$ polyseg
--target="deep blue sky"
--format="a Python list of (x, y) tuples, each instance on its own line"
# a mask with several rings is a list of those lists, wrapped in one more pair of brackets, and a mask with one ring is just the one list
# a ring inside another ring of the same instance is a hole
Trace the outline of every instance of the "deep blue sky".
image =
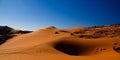
[(67, 28), (75, 26), (83, 26), (85, 27), (97, 25), (103, 25), (116, 24), (120, 24), (120, 1), (118, 0), (0, 0), (0, 25), (7, 25), (17, 29), (30, 30), (36, 30), (42, 27), (49, 26), (55, 26), (61, 28)]

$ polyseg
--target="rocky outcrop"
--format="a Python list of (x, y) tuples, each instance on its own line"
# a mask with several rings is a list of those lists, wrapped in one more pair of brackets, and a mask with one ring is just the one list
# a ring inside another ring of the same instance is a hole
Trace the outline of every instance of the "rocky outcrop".
[(10, 27), (6, 26), (0, 26), (0, 44), (4, 43), (5, 42), (9, 39), (15, 36), (17, 35), (15, 34), (24, 34), (32, 32), (33, 31), (28, 31), (16, 30)]
[(114, 24), (114, 25), (100, 26), (95, 26), (86, 28), (75, 32), (73, 32), (74, 36), (77, 36), (81, 38), (101, 38), (110, 37), (108, 38), (116, 37), (120, 37), (120, 24)]

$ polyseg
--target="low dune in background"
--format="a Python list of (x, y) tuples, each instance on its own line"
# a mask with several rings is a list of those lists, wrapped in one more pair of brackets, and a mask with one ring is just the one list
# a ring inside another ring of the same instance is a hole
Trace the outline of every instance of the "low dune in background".
[(52, 26), (40, 29), (36, 31), (30, 33), (17, 35), (17, 36), (12, 38), (8, 40), (0, 46), (0, 60), (119, 60), (120, 58), (120, 25), (112, 25), (108, 26), (104, 26), (96, 27), (96, 26), (88, 28), (81, 27), (77, 27), (65, 29), (60, 29)]

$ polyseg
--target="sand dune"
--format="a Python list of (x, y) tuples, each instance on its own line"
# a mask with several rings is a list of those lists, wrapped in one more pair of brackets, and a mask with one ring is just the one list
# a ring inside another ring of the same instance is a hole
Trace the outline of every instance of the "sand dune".
[(61, 29), (51, 26), (49, 27), (40, 29), (34, 32), (26, 34), (21, 35), (10, 39), (5, 43), (0, 46), (0, 60), (82, 60), (101, 60), (119, 60), (120, 58), (120, 38), (118, 37), (111, 37), (113, 38), (107, 37), (103, 37), (95, 39), (93, 38), (91, 39), (87, 38), (83, 38), (77, 37), (80, 35), (74, 33), (79, 31), (77, 30), (82, 30), (85, 28), (77, 28), (79, 27), (68, 29)]

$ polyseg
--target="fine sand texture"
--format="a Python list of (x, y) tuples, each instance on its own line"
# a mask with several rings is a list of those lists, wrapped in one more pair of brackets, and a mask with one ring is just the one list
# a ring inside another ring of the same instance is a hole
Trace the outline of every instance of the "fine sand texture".
[(7, 40), (7, 42), (6, 42), (0, 46), (0, 60), (120, 60), (120, 39), (119, 37), (115, 37), (109, 38), (111, 37), (91, 38), (82, 38), (78, 36), (80, 34), (75, 34), (79, 29), (83, 30), (85, 28), (78, 28), (78, 27), (66, 29), (61, 29), (51, 26), (49, 27), (43, 28), (38, 30), (31, 33), (25, 34), (11, 38), (12, 39)]

